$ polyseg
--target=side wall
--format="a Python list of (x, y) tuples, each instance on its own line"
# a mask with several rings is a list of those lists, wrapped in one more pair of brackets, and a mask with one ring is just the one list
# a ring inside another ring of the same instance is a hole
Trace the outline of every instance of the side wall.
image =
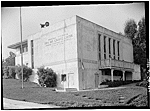
[[(29, 63), (28, 52), (24, 52), (26, 53), (23, 53), (23, 64), (26, 65), (26, 63)], [(21, 54), (17, 54), (15, 58), (15, 65), (16, 65), (20, 64), (21, 66)]]
[(78, 48), (78, 55), (79, 61), (78, 65), (79, 69), (79, 88), (80, 90), (92, 88), (95, 88), (95, 78), (94, 80), (95, 75), (94, 74), (99, 71), (98, 70), (97, 53), (97, 31), (93, 29), (92, 24), (87, 23), (89, 22), (84, 21), (80, 18), (77, 17), (77, 32)]
[[(58, 77), (57, 79), (58, 87), (75, 88), (79, 89), (78, 86), (78, 66), (77, 61), (78, 63), (77, 54), (77, 44), (76, 25), (76, 19), (77, 18), (73, 17), (57, 23), (47, 28), (42, 30), (41, 32), (37, 34), (32, 36), (34, 47), (34, 67), (35, 69), (40, 67), (42, 66), (51, 68), (57, 73)], [(62, 79), (61, 77), (62, 74), (66, 74), (66, 81), (64, 82), (60, 80)]]
[(141, 76), (140, 65), (138, 65), (134, 64), (134, 71), (132, 76), (133, 80), (141, 80)]
[(129, 39), (125, 37), (123, 37), (123, 60), (129, 62), (133, 62), (133, 48), (132, 41)]
[[(124, 60), (129, 62), (133, 62), (133, 53), (132, 44), (130, 40), (130, 39), (127, 38), (112, 31), (98, 25), (82, 18), (77, 16), (77, 31), (78, 49), (78, 55), (79, 61), (78, 65), (79, 67), (79, 85), (80, 89), (95, 88), (97, 83), (96, 82), (98, 81), (98, 84), (102, 82), (102, 77), (101, 72), (99, 69), (100, 65), (98, 51), (98, 34), (100, 34), (101, 35), (100, 40), (101, 49), (100, 56), (100, 60), (103, 60), (104, 58), (104, 36), (106, 36), (106, 59), (109, 59), (109, 51), (108, 38), (111, 38), (111, 48), (110, 46), (111, 53), (111, 57), (113, 57), (113, 47), (112, 49), (113, 40), (115, 40), (115, 45), (116, 49), (115, 52), (115, 56), (118, 57), (117, 41), (119, 41), (119, 60)], [(99, 76), (96, 76), (97, 72)], [(99, 77), (97, 81), (97, 79), (96, 77)]]

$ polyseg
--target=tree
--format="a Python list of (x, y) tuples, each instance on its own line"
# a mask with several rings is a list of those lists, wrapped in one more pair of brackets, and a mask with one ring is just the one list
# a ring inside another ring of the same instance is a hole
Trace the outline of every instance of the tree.
[(15, 66), (15, 56), (16, 56), (13, 52), (9, 52), (10, 56), (9, 54), (9, 58), (8, 56), (5, 60), (3, 60), (2, 64), (3, 63), (2, 65), (5, 66)]
[(147, 62), (146, 53), (146, 31), (145, 18), (143, 17), (138, 23), (137, 25), (136, 22), (133, 20), (131, 20), (127, 21), (124, 29), (124, 32), (126, 36), (132, 39), (133, 47), (133, 53), (134, 59), (134, 63), (139, 64), (140, 64), (141, 68), (142, 79), (146, 77), (148, 75), (144, 75), (146, 74), (146, 66)]
[(10, 77), (9, 76), (9, 70), (8, 66), (15, 66), (15, 54), (12, 52), (8, 53), (11, 55), (5, 59), (2, 60), (2, 76), (4, 76), (4, 78)]
[(132, 19), (128, 20), (125, 24), (124, 32), (126, 36), (132, 39), (134, 38), (136, 33), (137, 33), (137, 26), (136, 22)]

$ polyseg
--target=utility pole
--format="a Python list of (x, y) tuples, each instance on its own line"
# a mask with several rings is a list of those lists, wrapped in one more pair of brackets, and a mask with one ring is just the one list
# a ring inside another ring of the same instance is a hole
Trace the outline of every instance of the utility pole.
[(23, 52), (22, 39), (22, 24), (21, 11), (21, 6), (20, 9), (20, 27), (21, 39), (21, 66), (22, 78), (22, 87), (21, 87), (23, 90)]

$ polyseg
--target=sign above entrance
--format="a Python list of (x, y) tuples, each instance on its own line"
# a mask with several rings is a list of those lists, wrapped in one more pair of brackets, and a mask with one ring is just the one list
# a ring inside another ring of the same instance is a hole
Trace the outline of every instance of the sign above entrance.
[(50, 46), (59, 44), (63, 44), (65, 40), (66, 41), (70, 40), (74, 37), (73, 36), (72, 34), (62, 34), (62, 35), (48, 39), (46, 40), (45, 44), (46, 46)]

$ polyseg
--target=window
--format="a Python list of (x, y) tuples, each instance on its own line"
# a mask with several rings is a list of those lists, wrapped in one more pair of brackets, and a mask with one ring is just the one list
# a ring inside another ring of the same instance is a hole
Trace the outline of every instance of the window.
[(119, 49), (119, 41), (117, 42), (118, 48), (118, 60), (120, 59), (119, 55), (120, 56), (119, 52), (120, 54)]
[(100, 42), (102, 42), (100, 40), (101, 34), (98, 34), (98, 48), (99, 60), (101, 60), (101, 46)]
[(113, 50), (114, 60), (115, 58), (115, 40), (113, 40)]
[[(28, 52), (28, 49), (27, 44), (26, 46), (22, 46), (22, 49), (23, 53), (26, 52)], [(19, 51), (20, 55), (21, 53), (21, 47), (20, 47), (16, 50)]]
[(61, 77), (61, 81), (66, 81), (66, 74), (62, 74)]
[(23, 46), (23, 52), (27, 52), (28, 50), (27, 46)]
[(104, 36), (104, 59), (106, 59), (106, 36)]
[(111, 58), (111, 38), (109, 38), (109, 58)]
[(33, 44), (33, 40), (31, 40), (31, 67), (34, 68), (34, 52), (33, 47), (34, 49)]

